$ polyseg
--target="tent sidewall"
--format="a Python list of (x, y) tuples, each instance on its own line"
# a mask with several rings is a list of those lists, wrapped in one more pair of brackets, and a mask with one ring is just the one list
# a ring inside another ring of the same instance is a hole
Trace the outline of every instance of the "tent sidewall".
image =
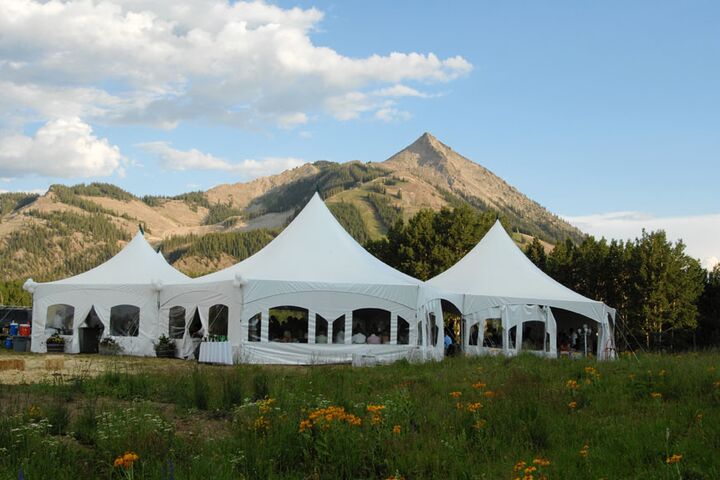
[[(144, 356), (154, 356), (154, 342), (158, 337), (158, 293), (150, 286), (134, 285), (73, 286), (67, 285), (43, 285), (33, 293), (33, 324), (31, 348), (33, 352), (43, 353), (47, 351), (46, 341), (49, 336), (46, 332), (47, 312), (50, 306), (58, 304), (71, 305), (74, 309), (72, 336), (63, 336), (66, 340), (66, 351), (70, 353), (79, 353), (79, 330), (93, 307), (104, 327), (103, 337), (111, 337), (122, 347), (125, 354)], [(110, 335), (110, 315), (112, 307), (119, 305), (132, 305), (138, 307), (140, 312), (138, 335), (133, 337), (115, 336)]]

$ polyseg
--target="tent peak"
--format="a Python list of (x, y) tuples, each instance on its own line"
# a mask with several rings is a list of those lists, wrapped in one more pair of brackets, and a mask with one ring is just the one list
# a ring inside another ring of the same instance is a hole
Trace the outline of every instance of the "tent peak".
[(319, 195), (315, 193), (287, 227), (262, 249), (241, 262), (218, 272), (212, 273), (203, 277), (203, 281), (234, 280), (237, 272), (245, 279), (260, 280), (361, 284), (404, 285), (419, 285), (420, 281), (404, 274), (383, 263), (364, 249), (343, 227)]
[(506, 229), (505, 228), (502, 224), (499, 218), (497, 218), (488, 232), (488, 233), (500, 230), (509, 236)]

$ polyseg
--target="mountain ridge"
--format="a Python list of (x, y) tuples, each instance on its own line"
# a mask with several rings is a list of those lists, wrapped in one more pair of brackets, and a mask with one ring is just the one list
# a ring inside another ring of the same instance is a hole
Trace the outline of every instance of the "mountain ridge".
[[(155, 196), (138, 197), (110, 184), (53, 185), (45, 195), (0, 194), (0, 273), (7, 279), (19, 279), (30, 276), (48, 279), (75, 274), (100, 262), (119, 249), (142, 223), (150, 241), (160, 245), (176, 267), (190, 274), (200, 274), (229, 265), (262, 246), (293, 217), (315, 191), (319, 191), (334, 214), (360, 243), (382, 236), (397, 220), (406, 220), (423, 208), (438, 209), (466, 204), (483, 211), (496, 210), (517, 233), (537, 236), (550, 244), (565, 238), (581, 239), (584, 234), (526, 196), (486, 168), (461, 155), (426, 131), (412, 143), (382, 162), (353, 161), (344, 163), (318, 161), (247, 182), (220, 184), (204, 192), (191, 192), (173, 197)], [(267, 232), (257, 235), (248, 235), (254, 231)]]

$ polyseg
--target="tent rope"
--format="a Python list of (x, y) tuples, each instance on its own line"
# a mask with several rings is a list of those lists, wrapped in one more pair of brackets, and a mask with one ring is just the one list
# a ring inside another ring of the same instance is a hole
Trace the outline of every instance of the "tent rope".
[(628, 336), (631, 336), (635, 343), (642, 352), (646, 353), (639, 341), (628, 327), (624, 318), (621, 314), (618, 314), (618, 320), (620, 320), (617, 324), (619, 332), (622, 336), (624, 342), (627, 349), (639, 363), (639, 359), (635, 351), (631, 346)]

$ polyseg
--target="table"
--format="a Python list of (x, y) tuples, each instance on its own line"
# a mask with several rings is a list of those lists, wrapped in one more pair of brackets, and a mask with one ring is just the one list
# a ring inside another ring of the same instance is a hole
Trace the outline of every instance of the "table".
[(199, 357), (199, 362), (232, 365), (233, 363), (232, 347), (230, 345), (226, 340), (225, 342), (203, 342), (200, 344)]

